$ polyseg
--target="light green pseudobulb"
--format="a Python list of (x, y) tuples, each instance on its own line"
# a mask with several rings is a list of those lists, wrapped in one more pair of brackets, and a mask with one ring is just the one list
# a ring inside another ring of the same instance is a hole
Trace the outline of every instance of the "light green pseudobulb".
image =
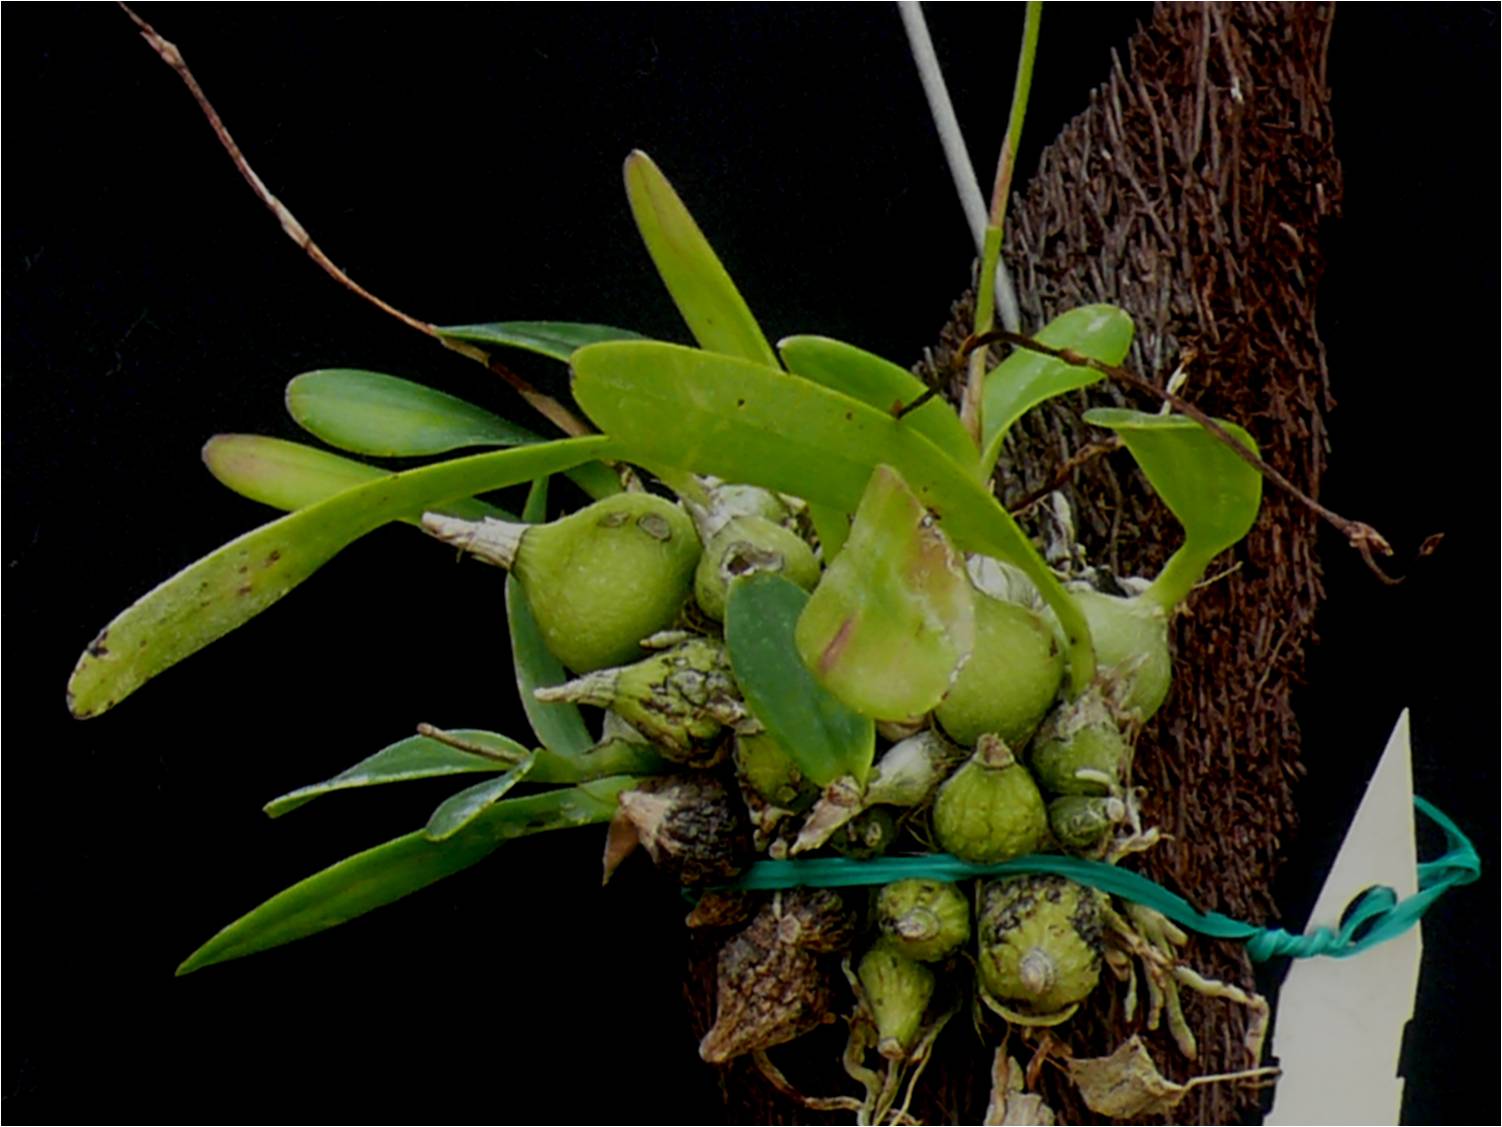
[(693, 576), (702, 551), (692, 520), (679, 506), (649, 493), (622, 493), (547, 524), (529, 525), (486, 519), (476, 523), (429, 513), (423, 516), (425, 530), (493, 564), (509, 568), (522, 586), (547, 648), (567, 667), (580, 674), (627, 663), (640, 656), (639, 641), (673, 624), (692, 592)]
[(935, 711), (935, 718), (952, 740), (972, 747), (983, 733), (995, 733), (1011, 746), (1021, 749), (1046, 714), (1057, 695), (1064, 673), (1063, 652), (1050, 626), (1035, 611), (976, 592), (975, 599), (975, 640), (971, 656), (959, 671), (946, 697)]
[(922, 1019), (935, 987), (934, 973), (921, 963), (909, 958), (885, 941), (880, 941), (867, 952), (858, 965), (857, 976), (878, 1032), (878, 1050), (885, 1058), (902, 1061), (913, 1046), (922, 1025)]
[(1037, 850), (1047, 831), (1046, 807), (1036, 784), (1026, 768), (1017, 763), (1004, 741), (988, 733), (979, 739), (976, 753), (941, 787), (933, 809), (933, 827), (941, 848), (957, 857), (978, 864), (999, 863)]
[(1039, 730), (1030, 750), (1029, 762), (1039, 786), (1053, 795), (1106, 795), (1120, 788), (1131, 759), (1131, 747), (1121, 731), (1111, 706), (1097, 686), (1075, 700), (1061, 705), (1050, 715)]
[(967, 897), (956, 885), (948, 882), (915, 878), (892, 883), (883, 887), (877, 898), (876, 922), (887, 943), (909, 958), (924, 962), (942, 961), (967, 942), (970, 936), (970, 912)]
[(1116, 695), (1122, 710), (1136, 712), (1141, 720), (1146, 721), (1159, 709), (1168, 694), (1172, 678), (1172, 665), (1168, 636), (1168, 612), (1158, 604), (1142, 597), (1125, 598), (1088, 589), (1073, 589), (1070, 593), (1088, 622), (1094, 643), (1099, 674), (1121, 683)]
[(793, 531), (760, 516), (742, 515), (729, 520), (710, 539), (697, 565), (694, 586), (696, 601), (706, 615), (716, 621), (723, 621), (729, 582), (736, 578), (760, 571), (766, 571), (782, 575), (807, 591), (812, 591), (820, 577), (819, 565), (809, 545)]

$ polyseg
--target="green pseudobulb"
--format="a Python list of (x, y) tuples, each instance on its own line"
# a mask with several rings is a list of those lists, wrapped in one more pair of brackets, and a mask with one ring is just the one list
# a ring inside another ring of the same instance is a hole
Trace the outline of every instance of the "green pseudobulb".
[(913, 1046), (922, 1025), (922, 1019), (935, 987), (934, 973), (921, 963), (909, 958), (883, 940), (868, 950), (859, 963), (857, 975), (877, 1029), (879, 1052), (890, 1060), (903, 1060)]
[(1101, 909), (1097, 893), (1058, 876), (1038, 875), (1002, 879), (984, 883), (978, 929), (979, 947), (978, 969), (981, 986), (990, 998), (1032, 1016), (1054, 1015), (1083, 1000), (1098, 983), (1101, 964)]
[(1053, 632), (1041, 616), (1028, 608), (977, 593), (975, 597), (975, 642), (970, 658), (961, 668), (948, 693), (934, 713), (940, 725), (953, 740), (972, 747), (983, 733), (995, 733), (1012, 747), (1022, 748), (1057, 696), (1064, 670), (1063, 654)]
[(618, 718), (646, 738), (666, 757), (680, 763), (703, 764), (718, 760), (724, 726), (742, 719), (744, 710), (723, 643), (717, 639), (691, 637), (629, 665), (594, 671), (558, 686), (535, 689), (535, 697), (546, 702), (570, 701), (610, 709)]
[(697, 565), (694, 586), (696, 600), (705, 614), (716, 621), (723, 621), (729, 581), (760, 570), (780, 574), (807, 591), (812, 591), (820, 577), (819, 565), (809, 545), (793, 531), (760, 516), (743, 515), (732, 518), (712, 536)]
[(1099, 689), (1091, 689), (1074, 701), (1062, 705), (1051, 714), (1040, 729), (1030, 751), (1030, 764), (1038, 784), (1047, 792), (1057, 795), (1106, 795), (1121, 785), (1131, 758), (1131, 747), (1121, 732), (1111, 708)]
[(819, 788), (806, 779), (783, 747), (767, 732), (752, 734), (736, 734), (734, 746), (734, 759), (741, 779), (767, 802), (781, 809), (800, 812), (808, 808), (819, 795)]
[(524, 589), (548, 649), (568, 668), (581, 673), (628, 663), (640, 655), (639, 641), (673, 624), (692, 591), (693, 574), (702, 551), (691, 519), (677, 505), (647, 493), (625, 493), (600, 502), (549, 524), (529, 528), (522, 538), (512, 570)]
[(1017, 763), (1004, 741), (990, 734), (981, 736), (976, 753), (941, 787), (933, 809), (934, 834), (942, 848), (956, 857), (978, 864), (998, 863), (1035, 851), (1047, 832), (1047, 811), (1038, 787), (1026, 768)]
[(1086, 589), (1073, 589), (1070, 594), (1086, 618), (1095, 647), (1098, 670), (1104, 675), (1122, 683), (1117, 695), (1123, 711), (1135, 711), (1144, 722), (1157, 711), (1167, 696), (1172, 678), (1172, 666), (1168, 637), (1168, 613), (1160, 606), (1142, 597), (1126, 598)]
[(1070, 851), (1092, 851), (1103, 842), (1114, 827), (1126, 818), (1126, 807), (1121, 800), (1113, 796), (1069, 794), (1056, 798), (1048, 804), (1049, 825), (1058, 843)]
[(966, 895), (953, 883), (924, 879), (907, 879), (883, 886), (877, 898), (876, 921), (885, 941), (908, 958), (924, 962), (943, 960), (966, 943), (970, 936), (970, 910)]

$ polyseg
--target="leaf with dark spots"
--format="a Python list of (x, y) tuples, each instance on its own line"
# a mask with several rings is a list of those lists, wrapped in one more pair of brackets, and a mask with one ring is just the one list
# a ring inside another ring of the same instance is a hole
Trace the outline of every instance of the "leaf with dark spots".
[[(135, 690), (147, 680), (273, 605), (350, 543), (378, 527), (407, 514), (479, 492), (515, 484), (616, 453), (615, 443), (602, 435), (472, 456), (389, 476), (347, 490), (248, 533), (213, 552), (148, 593), (108, 625), (115, 647), (102, 658), (85, 651), (70, 680), (75, 716), (95, 715)], [(250, 559), (265, 559), (267, 566), (251, 584), (252, 592), (241, 596), (239, 568)], [(145, 637), (156, 643), (143, 650), (137, 643)]]
[(977, 447), (950, 405), (937, 395), (904, 416), (904, 406), (927, 393), (927, 386), (909, 371), (878, 356), (837, 340), (816, 336), (795, 336), (779, 341), (779, 350), (789, 372), (844, 393), (895, 416), (903, 416), (905, 425), (918, 430), (965, 469), (973, 471), (977, 457)]
[(578, 352), (573, 359), (575, 398), (594, 423), (621, 443), (626, 458), (785, 492), (845, 513), (856, 510), (875, 466), (885, 463), (895, 468), (928, 508), (940, 514), (943, 531), (962, 550), (1002, 558), (1018, 566), (1039, 589), (1069, 638), (1071, 687), (1078, 691), (1094, 678), (1094, 656), (1087, 624), (1079, 609), (1015, 523), (977, 476), (964, 470), (924, 436), (886, 412), (819, 385), (758, 364), (662, 343), (631, 342), (591, 346)]

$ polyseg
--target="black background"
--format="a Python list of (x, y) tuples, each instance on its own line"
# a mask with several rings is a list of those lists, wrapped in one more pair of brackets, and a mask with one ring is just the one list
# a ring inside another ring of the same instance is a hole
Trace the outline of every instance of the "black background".
[[(285, 379), (316, 366), (368, 367), (429, 381), (522, 420), (526, 409), (479, 367), (444, 352), (335, 287), (281, 234), (227, 162), (185, 91), (112, 6), (5, 7), (5, 1006), (4, 1116), (10, 1121), (155, 1119), (682, 1120), (720, 1117), (714, 1074), (699, 1064), (682, 1009), (682, 903), (642, 864), (598, 890), (599, 833), (584, 830), (514, 843), (484, 865), (356, 924), (247, 961), (174, 981), (174, 964), (220, 926), (303, 874), (415, 825), (450, 786), (334, 798), (273, 823), (258, 811), (265, 799), (336, 771), (425, 721), (520, 731), (496, 576), (392, 527), (351, 548), (278, 607), (94, 722), (67, 718), (62, 687), (78, 653), (104, 622), (152, 585), (270, 514), (222, 490), (197, 464), (201, 442), (220, 430), (298, 436), (279, 404)], [(394, 305), (440, 323), (551, 317), (612, 322), (673, 339), (683, 335), (635, 237), (620, 187), (619, 162), (632, 146), (652, 152), (699, 218), (770, 335), (821, 331), (908, 363), (931, 341), (968, 276), (970, 245), (891, 6), (453, 7), (144, 7), (182, 49), (254, 164), (338, 263)], [(1498, 756), (1494, 722), (1498, 173), (1496, 5), (1341, 8), (1330, 63), (1348, 198), (1320, 308), (1338, 397), (1326, 501), (1389, 534), (1409, 582), (1381, 588), (1333, 535), (1323, 545), (1330, 593), (1302, 702), (1310, 775), (1301, 792), (1306, 832), (1290, 846), (1284, 922), (1299, 927), (1399, 708), (1413, 708), (1417, 789), (1457, 818), (1495, 866)], [(1492, 872), (1427, 916), (1419, 1021), (1410, 1035), (1408, 1121), (1490, 1120), (1497, 1044), (1497, 900)], [(932, 7), (930, 20), (978, 168), (991, 168), (1009, 94), (1021, 8)], [(1067, 5), (1047, 11), (1021, 174), (1101, 78), (1144, 8)], [(1436, 557), (1412, 562), (1421, 539), (1447, 533)], [(542, 361), (520, 365), (541, 382), (559, 377)]]

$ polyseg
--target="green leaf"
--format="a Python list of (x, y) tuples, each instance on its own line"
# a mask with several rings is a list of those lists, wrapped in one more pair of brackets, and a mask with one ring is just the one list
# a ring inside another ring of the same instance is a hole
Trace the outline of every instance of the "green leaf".
[[(585, 752), (594, 744), (578, 707), (570, 702), (545, 702), (535, 699), (536, 688), (560, 685), (570, 678), (562, 665), (546, 647), (529, 603), (519, 583), (508, 573), (505, 586), (505, 600), (516, 681), (523, 709), (536, 736), (544, 747), (565, 756), (576, 756)], [(522, 518), (530, 524), (545, 521), (548, 486), (546, 477), (534, 481)]]
[[(272, 800), (262, 808), (271, 818), (279, 817), (321, 796), (339, 791), (405, 781), (461, 774), (500, 772), (522, 761), (529, 753), (526, 748), (502, 737), (481, 733), (504, 742), (504, 749), (497, 749), (497, 754), (510, 756), (509, 762), (467, 752), (425, 736), (412, 736), (390, 745), (328, 780), (300, 788)], [(471, 738), (475, 733), (455, 732), (456, 736)]]
[(864, 781), (875, 754), (874, 721), (850, 710), (818, 683), (799, 657), (794, 638), (797, 621), (810, 596), (795, 584), (775, 574), (762, 572), (732, 582), (727, 602), (725, 637), (735, 677), (750, 710), (810, 781), (822, 787), (847, 774)]
[(896, 471), (882, 464), (874, 470), (844, 550), (823, 576), (798, 621), (795, 639), (800, 656), (822, 684), (852, 710), (878, 720), (902, 722), (917, 719), (937, 706), (948, 691), (955, 672), (972, 651), (975, 628), (972, 588), (961, 558)]
[(441, 336), (475, 343), (517, 348), (552, 358), (566, 363), (574, 351), (586, 345), (610, 341), (648, 339), (632, 331), (596, 324), (552, 321), (515, 321), (440, 327), (437, 331)]
[(1081, 691), (1094, 677), (1094, 662), (1088, 627), (1080, 611), (988, 488), (923, 437), (886, 413), (814, 383), (756, 364), (671, 345), (652, 342), (597, 345), (580, 351), (573, 361), (575, 398), (596, 424), (619, 441), (629, 457), (761, 486), (853, 512), (876, 465), (885, 463), (894, 467), (961, 550), (1008, 559), (1027, 574), (1055, 612), (1063, 628), (1070, 657), (1072, 687)]
[(281, 892), (219, 932), (180, 965), (178, 975), (284, 944), (339, 924), (401, 898), (480, 861), (509, 839), (538, 832), (608, 821), (616, 811), (616, 795), (638, 782), (633, 776), (614, 776), (593, 783), (495, 803), (451, 838), (435, 843), (421, 829), (343, 860)]
[[(1186, 540), (1142, 597), (1170, 609), (1184, 599), (1217, 554), (1241, 540), (1254, 524), (1261, 501), (1262, 474), (1194, 420), (1178, 415), (1158, 415), (1117, 408), (1096, 408), (1083, 415), (1088, 423), (1116, 430), (1162, 500), (1184, 528)], [(1258, 448), (1249, 434), (1235, 423), (1216, 421), (1255, 454)]]
[(68, 704), (75, 717), (90, 717), (108, 710), (150, 678), (226, 634), (280, 600), (347, 545), (384, 524), (421, 509), (443, 505), (477, 492), (504, 487), (618, 453), (620, 446), (602, 434), (477, 455), (381, 477), (300, 510), (235, 539), (167, 580), (116, 617), (85, 650), (69, 682)]
[(473, 446), (512, 446), (541, 441), (540, 436), (461, 399), (407, 380), (370, 371), (350, 369), (328, 369), (303, 373), (290, 381), (286, 390), (287, 411), (300, 426), (334, 447), (365, 455), (392, 457), (427, 456)]
[(750, 360), (776, 368), (777, 358), (736, 287), (685, 205), (662, 173), (645, 153), (636, 150), (626, 159), (624, 171), (627, 195), (638, 229), (660, 276), (695, 339), (705, 350)]
[[(458, 398), (400, 378), (348, 368), (307, 372), (288, 383), (286, 405), (295, 422), (330, 445), (372, 456), (401, 457), (427, 456), (473, 446), (514, 446), (544, 442), (540, 435)], [(596, 501), (622, 491), (617, 473), (599, 463), (587, 463), (566, 472)]]
[[(1047, 399), (1098, 382), (1104, 376), (1092, 368), (1073, 366), (1057, 359), (1019, 348), (985, 377), (983, 405), (984, 453), (980, 461), (983, 476), (988, 477), (996, 465), (1005, 436), (1017, 419)], [(1135, 329), (1129, 314), (1114, 306), (1097, 304), (1074, 308), (1053, 319), (1036, 334), (1035, 340), (1056, 348), (1067, 348), (1111, 365), (1120, 364), (1129, 350)]]
[[(215, 478), (237, 494), (284, 511), (293, 511), (323, 501), (343, 491), (389, 475), (389, 471), (305, 445), (271, 437), (255, 435), (219, 435), (210, 439), (201, 452), (204, 462)], [(503, 510), (471, 497), (439, 506), (438, 511), (463, 519), (478, 520), (488, 517), (504, 520), (516, 519)], [(420, 524), (421, 510), (415, 510), (398, 518), (408, 524)]]
[(827, 567), (836, 559), (849, 537), (851, 516), (847, 511), (815, 502), (809, 504), (808, 514), (819, 540), (823, 565)]
[[(778, 348), (789, 371), (855, 398), (875, 408), (894, 414), (929, 390), (923, 382), (907, 370), (880, 357), (843, 342), (822, 336), (792, 336), (779, 342)], [(976, 447), (957, 415), (942, 396), (937, 396), (902, 417), (903, 424), (918, 430), (963, 467), (974, 467), (977, 456)]]
[(536, 762), (537, 751), (527, 753), (521, 761), (498, 777), (484, 781), (459, 792), (441, 803), (433, 812), (424, 830), (429, 839), (436, 842), (449, 840), (495, 805), (520, 781), (525, 778)]

